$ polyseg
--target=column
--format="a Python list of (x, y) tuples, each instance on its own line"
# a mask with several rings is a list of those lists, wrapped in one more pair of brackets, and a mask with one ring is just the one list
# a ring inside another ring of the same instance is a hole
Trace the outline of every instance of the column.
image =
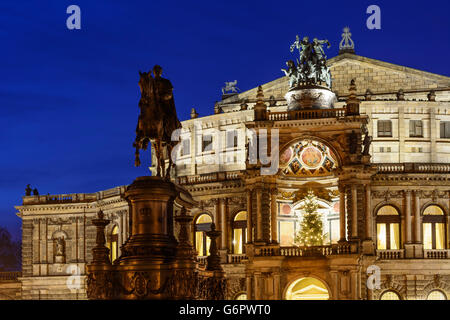
[[(221, 207), (220, 202), (221, 204), (221, 199), (213, 199), (214, 207), (214, 217), (213, 222), (214, 222), (216, 226), (216, 230), (220, 230), (221, 227), (220, 222), (221, 215), (220, 214)], [(217, 243), (218, 249), (221, 249), (221, 242)]]
[(412, 242), (412, 233), (411, 212), (411, 191), (406, 189), (405, 194), (405, 210), (406, 238), (406, 243), (408, 244)]
[(277, 216), (277, 189), (275, 188), (271, 190), (271, 237), (272, 243), (278, 243), (278, 237)]
[(371, 240), (372, 240), (372, 220), (371, 199), (371, 188), (369, 184), (367, 184), (365, 190), (365, 205), (366, 203), (365, 212), (365, 217), (366, 227), (365, 225), (366, 231), (366, 239)]
[(246, 284), (247, 300), (252, 300), (253, 298), (252, 281), (252, 277), (251, 275), (247, 275), (246, 278)]
[(357, 238), (358, 236), (358, 225), (357, 206), (357, 186), (356, 184), (352, 184), (351, 186), (352, 202), (352, 226), (351, 231), (352, 229), (352, 235), (351, 233), (352, 238)]
[(253, 190), (249, 189), (247, 191), (247, 241), (248, 243), (252, 243), (253, 241), (253, 231), (252, 212), (252, 191)]
[(274, 299), (277, 300), (282, 300), (281, 293), (280, 294), (281, 282), (281, 276), (277, 271), (274, 275)]
[(221, 246), (222, 250), (226, 250), (227, 248), (228, 232), (227, 227), (227, 216), (226, 218), (227, 210), (227, 199), (225, 198), (226, 199), (222, 199), (221, 204), (221, 221), (220, 219), (221, 225), (221, 232), (222, 230), (221, 239)]
[(340, 241), (346, 241), (346, 217), (345, 210), (346, 212), (345, 199), (345, 186), (341, 185), (339, 186), (340, 198), (340, 210), (339, 208), (340, 216)]
[(257, 213), (256, 211), (257, 216), (256, 231), (256, 240), (258, 241), (262, 241), (263, 239), (263, 235), (262, 216), (262, 189), (258, 188), (257, 190), (256, 188), (256, 207)]
[(415, 229), (414, 236), (414, 242), (418, 244), (422, 243), (421, 234), (420, 208), (419, 197), (419, 192), (421, 192), (417, 190), (415, 191), (414, 192), (414, 231)]
[(257, 300), (261, 300), (262, 296), (261, 276), (261, 273), (259, 272), (255, 272), (254, 275), (254, 299)]

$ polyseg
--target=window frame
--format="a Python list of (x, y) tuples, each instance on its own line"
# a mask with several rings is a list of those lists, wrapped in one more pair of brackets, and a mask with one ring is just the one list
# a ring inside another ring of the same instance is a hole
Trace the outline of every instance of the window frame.
[[(377, 137), (393, 137), (393, 127), (392, 120), (377, 120)], [(388, 131), (386, 127), (389, 123), (389, 129)]]
[(440, 138), (443, 139), (450, 139), (450, 121), (442, 121), (441, 119), (440, 124)]
[[(409, 120), (409, 137), (418, 137), (423, 138), (423, 121), (421, 120)], [(419, 128), (420, 133), (416, 132), (418, 131)], [(419, 124), (421, 125), (418, 125)]]
[[(212, 222), (211, 222), (203, 223), (199, 223), (195, 222), (193, 230), (194, 234), (193, 241), (194, 239), (194, 247), (197, 252), (196, 244), (197, 242), (197, 232), (201, 232), (202, 233), (202, 237), (203, 251), (202, 253), (198, 252), (197, 251), (198, 256), (208, 256), (209, 254), (208, 250), (207, 249), (207, 241), (208, 237), (206, 234), (206, 232), (210, 231)], [(199, 215), (198, 215), (195, 221), (197, 221), (201, 216), (206, 215), (210, 217), (212, 221), (213, 221), (211, 216), (207, 213), (203, 213)]]
[[(447, 225), (445, 212), (440, 206), (433, 204), (426, 206), (423, 211), (422, 216), (422, 243), (425, 243), (424, 232), (424, 224), (426, 223), (430, 223), (431, 225), (432, 247), (431, 249), (425, 249), (428, 250), (440, 250), (442, 249), (436, 249), (436, 243), (437, 245), (436, 236), (437, 236), (436, 231), (436, 224), (443, 224), (444, 226), (444, 246), (442, 250), (443, 250), (447, 249), (447, 236), (448, 238), (447, 229)], [(443, 214), (441, 215), (437, 215), (423, 214), (429, 207), (432, 207), (435, 206), (441, 210)]]
[(235, 248), (234, 241), (235, 241), (234, 236), (234, 232), (237, 228), (242, 230), (242, 240), (241, 238), (242, 244), (242, 254), (246, 254), (246, 248), (245, 244), (247, 243), (247, 220), (240, 220), (236, 221), (235, 219), (237, 215), (243, 211), (247, 213), (245, 210), (241, 210), (236, 213), (233, 218), (232, 225), (232, 244), (231, 248), (232, 254), (239, 254), (235, 252)]
[[(376, 222), (376, 234), (377, 240), (376, 242), (377, 250), (400, 250), (402, 247), (401, 218), (400, 211), (394, 206), (389, 204), (385, 204), (377, 209)], [(386, 225), (386, 249), (378, 249), (378, 224), (382, 224)], [(391, 231), (390, 224), (398, 224), (399, 228), (398, 232), (399, 244), (398, 249), (390, 249), (391, 243)], [(396, 215), (379, 215), (378, 213), (382, 208), (388, 206), (389, 206), (395, 209), (398, 214)]]

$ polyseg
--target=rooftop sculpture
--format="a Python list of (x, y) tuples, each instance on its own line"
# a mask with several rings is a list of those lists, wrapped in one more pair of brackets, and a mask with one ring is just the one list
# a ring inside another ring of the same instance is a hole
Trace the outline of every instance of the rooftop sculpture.
[(240, 90), (237, 86), (237, 80), (235, 80), (230, 82), (225, 82), (225, 87), (222, 87), (222, 94), (226, 94), (227, 92), (231, 91), (231, 93), (237, 93), (239, 89), (240, 92)]
[(292, 52), (297, 48), (299, 52), (299, 59), (296, 60), (297, 64), (292, 60), (286, 62), (288, 69), (281, 69), (289, 78), (290, 89), (303, 84), (307, 85), (325, 83), (328, 88), (331, 88), (331, 76), (329, 68), (326, 64), (326, 56), (322, 46), (326, 43), (330, 48), (330, 44), (328, 40), (321, 40), (314, 38), (312, 42), (309, 41), (309, 37), (305, 36), (301, 41), (299, 36), (297, 34), (295, 42), (290, 47), (290, 51)]

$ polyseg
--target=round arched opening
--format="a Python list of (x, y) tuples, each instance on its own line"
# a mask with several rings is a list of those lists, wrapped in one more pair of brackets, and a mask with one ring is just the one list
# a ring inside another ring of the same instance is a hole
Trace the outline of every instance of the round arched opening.
[(395, 292), (395, 291), (390, 290), (386, 291), (380, 296), (380, 300), (401, 300), (399, 295)]
[(321, 281), (315, 278), (309, 277), (305, 277), (296, 280), (290, 284), (286, 291), (285, 298), (287, 300), (329, 300), (329, 292), (325, 284)]
[(205, 213), (198, 216), (195, 222), (194, 227), (194, 238), (195, 248), (199, 256), (205, 256), (209, 255), (210, 242), (210, 238), (206, 236), (206, 232), (210, 231), (211, 227), (212, 219), (210, 215)]
[(447, 300), (447, 298), (446, 294), (439, 290), (434, 290), (430, 292), (427, 297), (427, 300)]
[(236, 294), (234, 298), (234, 300), (247, 300), (247, 293), (245, 292), (241, 292), (237, 294)]

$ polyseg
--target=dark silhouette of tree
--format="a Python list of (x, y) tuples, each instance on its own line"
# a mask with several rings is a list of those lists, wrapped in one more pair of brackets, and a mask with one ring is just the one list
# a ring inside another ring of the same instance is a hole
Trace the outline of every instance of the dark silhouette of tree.
[(21, 270), (21, 243), (12, 241), (10, 232), (6, 228), (0, 227), (0, 271), (17, 271)]

